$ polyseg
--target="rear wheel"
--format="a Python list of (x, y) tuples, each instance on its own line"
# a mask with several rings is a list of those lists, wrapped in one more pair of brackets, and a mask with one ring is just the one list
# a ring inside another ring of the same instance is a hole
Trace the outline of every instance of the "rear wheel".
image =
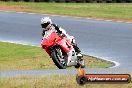
[(66, 69), (67, 65), (67, 56), (63, 54), (62, 49), (59, 47), (55, 48), (51, 53), (51, 56), (53, 61), (58, 68), (61, 69)]

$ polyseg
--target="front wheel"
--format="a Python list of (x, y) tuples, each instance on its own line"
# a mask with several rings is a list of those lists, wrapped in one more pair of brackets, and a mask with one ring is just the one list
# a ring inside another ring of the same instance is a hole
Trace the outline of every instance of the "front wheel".
[(52, 49), (51, 55), (52, 59), (56, 66), (60, 69), (66, 69), (67, 65), (67, 56), (63, 54), (62, 49), (59, 47), (55, 48), (53, 51)]

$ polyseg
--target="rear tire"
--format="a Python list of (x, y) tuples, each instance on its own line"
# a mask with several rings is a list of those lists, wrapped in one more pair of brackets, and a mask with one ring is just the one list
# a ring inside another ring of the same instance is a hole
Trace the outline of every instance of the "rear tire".
[[(60, 47), (55, 48), (51, 53), (51, 56), (53, 61), (58, 68), (61, 69), (66, 69), (67, 65), (67, 56), (64, 56)], [(61, 52), (62, 55), (60, 55)], [(63, 58), (62, 59), (62, 57), (63, 57)], [(62, 60), (62, 61), (61, 62), (61, 60)]]

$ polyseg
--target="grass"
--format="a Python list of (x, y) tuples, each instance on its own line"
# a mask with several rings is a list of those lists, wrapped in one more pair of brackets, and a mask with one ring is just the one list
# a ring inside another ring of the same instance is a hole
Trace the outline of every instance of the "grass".
[[(54, 64), (52, 60), (45, 51), (43, 51), (41, 47), (38, 47), (26, 45), (15, 44), (9, 43), (0, 42), (0, 70), (16, 70), (20, 69), (18, 70), (40, 69), (57, 68)], [(102, 60), (92, 57), (88, 56), (84, 56), (84, 58), (86, 62), (86, 67), (96, 67), (103, 68), (112, 66), (112, 63)]]
[(0, 81), (0, 87), (3, 88), (132, 88), (132, 82), (128, 84), (121, 84), (123, 83), (119, 84), (86, 84), (82, 86), (83, 85), (78, 85), (76, 81), (76, 77), (71, 75), (53, 75), (53, 76), (37, 77), (22, 77), (6, 78), (1, 78)]
[[(105, 3), (101, 4), (82, 3), (60, 3), (62, 4), (58, 3), (41, 3), (43, 2), (39, 3), (29, 2), (28, 3), (24, 2), (0, 2), (0, 6), (4, 6), (11, 7), (6, 10), (12, 10), (21, 11), (30, 12), (41, 13), (52, 14), (65, 15), (74, 16), (87, 17), (98, 18), (111, 19), (124, 20), (128, 20), (132, 21), (132, 4), (130, 3), (126, 3), (118, 4), (120, 3), (104, 4)], [(14, 7), (14, 8), (12, 7), (13, 5)]]

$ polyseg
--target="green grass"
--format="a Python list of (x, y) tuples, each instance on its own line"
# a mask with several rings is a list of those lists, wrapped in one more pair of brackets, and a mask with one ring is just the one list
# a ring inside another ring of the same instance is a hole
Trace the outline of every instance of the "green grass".
[[(15, 44), (9, 43), (0, 42), (0, 70), (19, 70), (17, 69), (21, 70), (36, 69), (44, 69), (53, 68), (57, 68), (54, 64), (52, 60), (45, 51), (43, 51), (41, 47), (30, 46), (26, 45)], [(92, 57), (88, 56), (84, 56), (84, 58), (86, 62), (86, 67), (96, 67), (103, 68), (112, 66), (112, 63), (102, 60)]]
[(43, 50), (41, 48), (32, 46), (24, 45), (15, 44), (5, 43), (0, 42), (0, 70), (8, 70), (23, 69), (36, 69), (51, 68), (55, 68), (54, 63), (53, 65), (52, 61), (46, 53), (47, 52), (43, 52)]
[(17, 8), (21, 7), (21, 11), (31, 12), (40, 13), (57, 14), (62, 15), (77, 16), (84, 17), (101, 18), (118, 19), (132, 20), (132, 4), (130, 3), (125, 3), (119, 4), (115, 3), (109, 4), (103, 4), (105, 3), (101, 4), (82, 3), (41, 3), (43, 2), (39, 3), (29, 2), (28, 3), (24, 2), (0, 2), (0, 5), (9, 6), (18, 6)]
[(82, 86), (77, 84), (76, 79), (76, 77), (75, 76), (67, 75), (53, 75), (53, 76), (37, 77), (22, 77), (6, 78), (0, 78), (0, 88), (132, 88), (132, 82), (128, 84), (121, 84), (123, 83), (117, 84), (86, 84)]

